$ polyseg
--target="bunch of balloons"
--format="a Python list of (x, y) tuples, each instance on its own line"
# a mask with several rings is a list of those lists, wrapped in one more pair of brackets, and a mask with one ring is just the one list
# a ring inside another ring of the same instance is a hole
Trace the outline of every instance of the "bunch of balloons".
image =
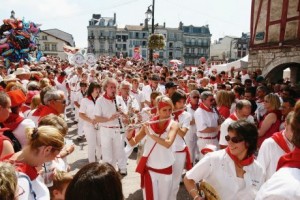
[(20, 59), (27, 60), (29, 59), (29, 53), (36, 50), (37, 46), (38, 36), (39, 31), (40, 33), (40, 25), (36, 24), (33, 22), (26, 22), (23, 17), (23, 20), (13, 18), (8, 19), (3, 19), (3, 23), (0, 27), (0, 55), (4, 57), (7, 61), (14, 62), (18, 62)]

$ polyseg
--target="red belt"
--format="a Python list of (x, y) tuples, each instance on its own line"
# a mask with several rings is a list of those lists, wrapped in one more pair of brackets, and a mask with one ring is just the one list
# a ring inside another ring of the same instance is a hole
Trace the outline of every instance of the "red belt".
[(215, 136), (213, 137), (199, 137), (197, 138), (204, 139), (217, 139), (218, 137), (219, 136)]
[(189, 170), (192, 168), (191, 159), (190, 153), (188, 147), (187, 146), (181, 151), (176, 151), (176, 153), (186, 153), (186, 164), (185, 162), (186, 166), (186, 169)]
[(121, 128), (118, 126), (101, 126), (105, 128), (116, 129)]
[[(152, 171), (157, 173), (169, 175), (172, 174), (172, 166), (162, 169), (156, 169), (146, 166), (145, 173), (143, 174), (141, 174), (141, 187), (144, 188), (145, 186), (146, 200), (152, 200), (154, 199), (153, 194), (153, 189), (151, 177), (149, 171)], [(162, 188), (161, 188), (162, 190), (164, 189)]]

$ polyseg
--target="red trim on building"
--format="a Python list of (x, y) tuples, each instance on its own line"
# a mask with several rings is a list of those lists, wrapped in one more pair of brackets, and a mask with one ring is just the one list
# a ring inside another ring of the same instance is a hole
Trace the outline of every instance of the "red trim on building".
[(255, 25), (253, 38), (252, 39), (252, 44), (254, 44), (255, 37), (258, 24), (259, 17), (261, 14), (261, 12), (262, 4), (264, 0), (260, 0), (259, 8), (257, 13)]
[(250, 37), (251, 37), (249, 46), (251, 47), (253, 46), (254, 36), (253, 26), (254, 20), (254, 12), (255, 0), (252, 0), (251, 11), (251, 15), (250, 30)]
[(271, 0), (268, 0), (267, 11), (266, 27), (265, 42), (266, 43), (268, 43), (269, 26), (270, 26), (270, 16), (271, 4)]
[(286, 28), (287, 18), (288, 8), (289, 0), (283, 0), (282, 11), (281, 21), (280, 34), (279, 42), (283, 42), (285, 37), (285, 32)]

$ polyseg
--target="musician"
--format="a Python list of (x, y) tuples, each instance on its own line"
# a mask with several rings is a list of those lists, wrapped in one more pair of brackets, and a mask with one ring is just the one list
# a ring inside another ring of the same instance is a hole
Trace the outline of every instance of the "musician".
[[(102, 160), (109, 163), (117, 169), (117, 161), (123, 160), (125, 156), (124, 145), (124, 140), (122, 132), (122, 128), (121, 116), (120, 112), (126, 111), (126, 106), (124, 102), (121, 97), (116, 95), (117, 89), (117, 81), (113, 78), (106, 78), (103, 83), (103, 91), (105, 92), (102, 96), (97, 99), (94, 113), (97, 123), (100, 123), (101, 142), (102, 156)], [(126, 163), (118, 162), (118, 167), (122, 175), (127, 175), (127, 168)]]
[(149, 85), (145, 85), (142, 90), (143, 93), (145, 98), (145, 103), (149, 105), (151, 100), (150, 98), (150, 94), (154, 91), (158, 91), (162, 93), (163, 94), (165, 93), (164, 89), (163, 89), (160, 87), (159, 86), (160, 77), (158, 75), (154, 74), (151, 79)]
[(259, 149), (259, 153), (257, 159), (262, 166), (263, 166), (266, 171), (266, 178), (269, 179), (276, 171), (278, 161), (280, 157), (287, 153), (290, 153), (294, 148), (294, 146), (291, 140), (292, 140), (293, 134), (291, 128), (291, 122), (293, 115), (294, 112), (291, 112), (287, 117), (285, 123), (286, 128), (283, 131), (275, 133), (269, 138), (265, 140), (262, 144), (261, 148)]
[(197, 155), (199, 154), (199, 150), (197, 150), (197, 141), (196, 128), (194, 114), (197, 109), (198, 109), (199, 105), (200, 94), (198, 90), (192, 90), (190, 93), (190, 102), (187, 106), (187, 112), (191, 114), (192, 119), (190, 123), (190, 128), (184, 137), (187, 147), (188, 146), (191, 157), (192, 164), (193, 163), (194, 163)]
[(87, 86), (88, 86), (87, 83), (83, 82), (80, 82), (80, 91), (76, 92), (74, 99), (75, 113), (75, 123), (77, 120), (78, 129), (77, 134), (78, 132), (78, 139), (80, 139), (84, 136), (83, 129), (83, 121), (80, 117), (79, 119), (79, 112), (81, 100), (86, 96)]
[(100, 132), (98, 132), (95, 128), (96, 124), (97, 124), (95, 119), (94, 112), (96, 109), (96, 102), (98, 98), (100, 91), (100, 85), (96, 82), (92, 82), (89, 86), (88, 90), (87, 91), (87, 96), (80, 101), (79, 116), (81, 121), (82, 119), (83, 123), (83, 131), (86, 137), (88, 146), (88, 159), (90, 163), (96, 161), (96, 156), (100, 161), (101, 157), (101, 139)]
[(218, 151), (206, 154), (191, 170), (187, 172), (184, 181), (187, 190), (194, 200), (201, 200), (200, 196), (194, 184), (202, 180), (212, 186), (218, 194), (221, 200), (241, 199), (246, 200), (253, 200), (257, 192), (264, 181), (265, 175), (262, 167), (254, 158), (254, 153), (257, 147), (258, 132), (256, 126), (253, 124), (243, 120), (239, 120), (229, 125), (228, 130), (228, 135), (225, 137), (228, 142), (228, 148)]
[[(127, 139), (132, 147), (133, 146), (140, 142), (146, 136), (145, 148), (144, 149), (143, 156), (140, 161), (138, 165), (137, 171), (141, 173), (141, 186), (143, 189), (144, 199), (151, 200), (166, 200), (170, 199), (171, 192), (172, 186), (172, 166), (175, 160), (173, 152), (171, 147), (175, 139), (178, 130), (178, 126), (177, 122), (173, 121), (171, 118), (173, 107), (173, 103), (168, 97), (164, 96), (160, 96), (156, 98), (156, 103), (158, 107), (157, 116), (153, 117), (149, 124), (150, 125), (144, 125), (135, 137), (133, 137), (133, 131), (128, 131), (127, 135)], [(152, 122), (156, 122), (158, 123), (150, 123)], [(157, 120), (162, 120), (158, 122), (157, 121)], [(141, 168), (144, 170), (139, 170)], [(143, 164), (145, 164), (143, 168)]]
[(134, 98), (138, 101), (140, 109), (144, 108), (144, 102), (145, 100), (144, 95), (139, 89), (139, 79), (137, 78), (133, 78), (132, 81), (132, 87), (130, 93), (131, 96), (136, 97)]
[[(218, 141), (217, 137), (220, 127), (218, 124), (218, 114), (214, 111), (212, 107), (215, 103), (215, 99), (213, 98), (213, 94), (209, 91), (204, 91), (203, 93), (202, 91), (200, 98), (201, 98), (201, 102), (198, 109), (196, 110), (194, 114), (198, 140), (197, 141), (198, 150), (200, 151), (208, 144), (212, 144), (218, 147)], [(203, 155), (200, 154), (199, 159), (201, 159)]]
[(223, 149), (227, 147), (228, 146), (228, 142), (225, 140), (225, 136), (228, 135), (228, 126), (232, 123), (238, 120), (244, 119), (251, 123), (254, 123), (254, 119), (252, 115), (251, 117), (251, 103), (247, 100), (238, 100), (236, 104), (236, 108), (235, 113), (231, 114), (221, 125), (220, 130), (220, 137), (219, 144), (221, 149)]
[(179, 185), (181, 180), (181, 176), (185, 167), (188, 170), (192, 168), (190, 154), (187, 146), (183, 138), (186, 134), (190, 127), (191, 117), (190, 113), (189, 113), (184, 110), (185, 106), (186, 99), (187, 99), (184, 91), (180, 90), (174, 92), (171, 98), (175, 111), (173, 112), (174, 118), (174, 120), (178, 122), (179, 129), (178, 129), (175, 140), (172, 146), (175, 158), (175, 162), (173, 165), (173, 178), (172, 189), (170, 199), (176, 199), (179, 188)]

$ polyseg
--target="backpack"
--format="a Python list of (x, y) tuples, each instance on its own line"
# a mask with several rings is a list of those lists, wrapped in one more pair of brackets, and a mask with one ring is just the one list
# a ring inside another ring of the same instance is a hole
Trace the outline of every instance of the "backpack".
[(16, 138), (11, 130), (5, 130), (3, 133), (3, 135), (10, 139), (13, 145), (14, 151), (17, 152), (21, 150), (22, 148), (22, 147), (20, 143), (17, 138)]

